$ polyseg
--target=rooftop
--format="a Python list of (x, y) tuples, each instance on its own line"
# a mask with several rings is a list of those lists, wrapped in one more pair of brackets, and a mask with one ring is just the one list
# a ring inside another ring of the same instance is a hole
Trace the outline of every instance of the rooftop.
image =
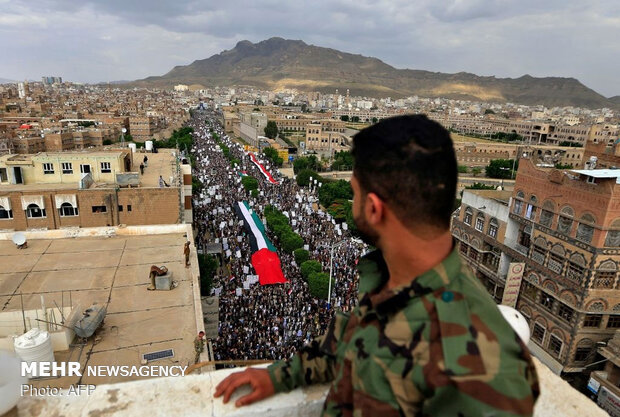
[(591, 170), (585, 169), (581, 170), (571, 170), (570, 172), (576, 173), (582, 175), (588, 176), (596, 178), (616, 178), (619, 185), (620, 183), (620, 169), (593, 169)]
[[(80, 237), (69, 237), (73, 232), (69, 230), (26, 232), (28, 247), (19, 251), (10, 239), (13, 233), (0, 233), (0, 312), (21, 311), (22, 303), (25, 310), (41, 308), (43, 296), (46, 307), (74, 305), (84, 309), (96, 302), (107, 306), (107, 314), (103, 325), (85, 345), (76, 344), (65, 351), (55, 352), (56, 362), (78, 361), (83, 365), (141, 365), (142, 354), (167, 349), (174, 349), (174, 358), (157, 361), (155, 365), (187, 365), (195, 360), (193, 342), (198, 331), (203, 328), (194, 249), (192, 245), (193, 267), (187, 270), (183, 264), (182, 247), (192, 229), (184, 225), (115, 228), (93, 228), (79, 229)], [(148, 291), (150, 265), (165, 265), (172, 274), (173, 280), (178, 282), (178, 287), (168, 291)], [(139, 377), (94, 377), (84, 374), (81, 384), (96, 384), (122, 382)], [(35, 385), (66, 387), (77, 382), (79, 377), (66, 377), (33, 381)]]
[(484, 198), (492, 199), (502, 203), (508, 204), (512, 194), (512, 191), (500, 190), (485, 190), (465, 189), (466, 192), (469, 192)]

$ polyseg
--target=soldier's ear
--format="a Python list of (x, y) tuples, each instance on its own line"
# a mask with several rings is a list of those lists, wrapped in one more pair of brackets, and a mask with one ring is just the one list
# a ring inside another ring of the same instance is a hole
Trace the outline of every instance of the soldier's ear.
[(385, 204), (377, 194), (370, 192), (366, 194), (364, 207), (365, 215), (366, 219), (369, 224), (374, 226), (378, 224), (383, 220), (385, 213)]

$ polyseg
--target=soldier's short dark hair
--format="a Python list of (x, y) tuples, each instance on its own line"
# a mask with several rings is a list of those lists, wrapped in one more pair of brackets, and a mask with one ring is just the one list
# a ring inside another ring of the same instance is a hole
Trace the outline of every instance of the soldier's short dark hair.
[(424, 115), (406, 115), (385, 119), (357, 133), (353, 138), (354, 175), (358, 181), (364, 193), (373, 192), (389, 205), (396, 215), (406, 226), (411, 227), (421, 224), (426, 224), (448, 230), (455, 199), (457, 180), (457, 164), (452, 141), (449, 132), (438, 123), (430, 120)]

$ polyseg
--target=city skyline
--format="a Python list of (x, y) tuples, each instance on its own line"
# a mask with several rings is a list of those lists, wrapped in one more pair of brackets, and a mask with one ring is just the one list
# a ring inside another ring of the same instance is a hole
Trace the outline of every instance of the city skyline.
[(40, 80), (41, 75), (58, 75), (69, 81), (92, 83), (143, 78), (152, 75), (162, 75), (177, 65), (185, 65), (232, 48), (240, 40), (260, 41), (273, 36), (302, 40), (307, 43), (378, 58), (395, 67), (454, 73), (464, 71), (479, 75), (516, 78), (526, 74), (538, 77), (555, 76), (576, 78), (587, 86), (608, 97), (620, 94), (616, 73), (620, 62), (620, 46), (614, 41), (620, 27), (620, 6), (609, 0), (603, 0), (594, 5), (554, 1), (544, 3), (528, 1), (518, 3), (499, 0), (453, 1), (441, 8), (429, 2), (351, 2), (347, 0), (315, 3), (311, 8), (273, 1), (264, 1), (247, 5), (237, 1), (214, 5), (191, 2), (181, 5), (164, 0), (145, 9), (140, 2), (105, 2), (87, 1), (78, 6), (64, 0), (49, 0), (32, 5), (22, 1), (0, 0), (4, 12), (0, 20), (0, 36), (13, 41), (3, 43), (0, 52), (5, 58), (0, 68), (0, 78)]

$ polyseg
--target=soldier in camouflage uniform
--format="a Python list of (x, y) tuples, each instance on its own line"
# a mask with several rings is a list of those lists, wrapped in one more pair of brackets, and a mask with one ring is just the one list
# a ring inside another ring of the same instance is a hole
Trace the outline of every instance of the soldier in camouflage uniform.
[(385, 120), (362, 131), (354, 137), (355, 168), (352, 183), (354, 194), (353, 212), (356, 224), (365, 240), (378, 248), (359, 260), (359, 306), (349, 314), (337, 312), (326, 334), (314, 340), (289, 360), (275, 362), (265, 370), (251, 369), (229, 376), (216, 389), (216, 396), (224, 395), (225, 403), (238, 386), (249, 383), (254, 391), (236, 402), (238, 406), (248, 404), (278, 392), (283, 392), (314, 383), (332, 382), (323, 410), (325, 416), (531, 416), (539, 392), (536, 372), (527, 348), (503, 317), (492, 299), (460, 258), (449, 232), (449, 224), (456, 187), (456, 161), (449, 133), (439, 125), (423, 116), (402, 116)]

